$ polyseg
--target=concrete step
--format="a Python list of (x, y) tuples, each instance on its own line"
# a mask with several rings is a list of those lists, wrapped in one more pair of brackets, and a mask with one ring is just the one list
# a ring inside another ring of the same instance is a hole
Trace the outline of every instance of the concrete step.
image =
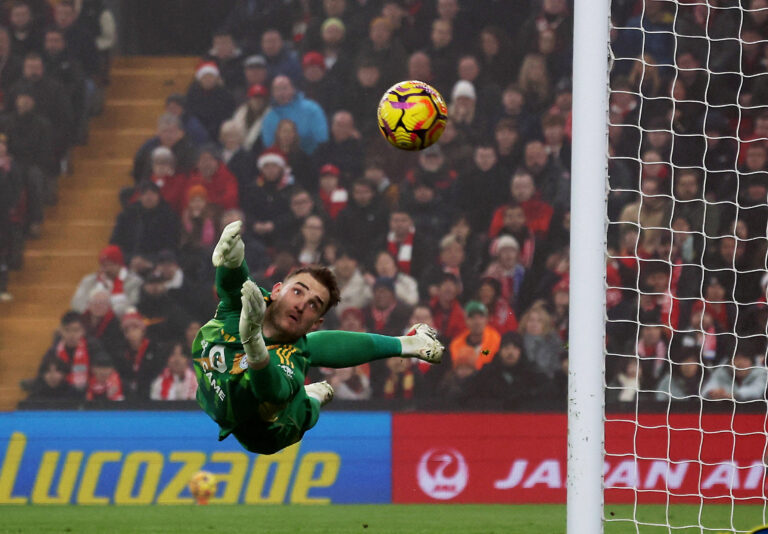
[(112, 72), (112, 81), (107, 91), (107, 98), (118, 98), (122, 99), (129, 98), (155, 98), (163, 100), (172, 93), (186, 93), (194, 75), (194, 69), (185, 69), (181, 70), (173, 69), (169, 70), (163, 69), (154, 70), (144, 69), (118, 69)]
[(92, 123), (92, 127), (99, 128), (111, 127), (115, 125), (120, 125), (127, 128), (139, 128), (154, 127), (159, 116), (163, 113), (164, 107), (164, 98), (152, 99), (138, 99), (124, 98), (119, 100), (110, 100), (105, 104), (103, 113)]
[(180, 69), (185, 68), (194, 69), (200, 60), (198, 57), (192, 56), (124, 56), (115, 58), (113, 63), (112, 72), (119, 69), (130, 68), (135, 68), (150, 69), (154, 68), (167, 69)]
[(100, 139), (98, 143), (92, 143), (77, 149), (78, 156), (91, 159), (104, 158), (110, 159), (119, 158), (133, 158), (139, 147), (147, 140), (154, 135), (155, 130), (147, 128), (138, 128), (122, 130), (117, 129), (99, 130), (92, 130), (90, 136)]

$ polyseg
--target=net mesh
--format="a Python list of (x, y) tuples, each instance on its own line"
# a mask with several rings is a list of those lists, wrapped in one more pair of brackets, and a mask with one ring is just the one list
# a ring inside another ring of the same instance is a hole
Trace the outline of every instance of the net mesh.
[(768, 208), (768, 0), (651, 0), (631, 1), (613, 0), (611, 10), (609, 142), (606, 363), (605, 532), (747, 532), (766, 521), (765, 461), (766, 451), (766, 360)]

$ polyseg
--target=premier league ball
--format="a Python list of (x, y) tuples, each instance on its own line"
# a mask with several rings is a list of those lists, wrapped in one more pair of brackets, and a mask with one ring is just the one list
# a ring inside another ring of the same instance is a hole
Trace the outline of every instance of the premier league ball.
[(199, 471), (191, 478), (188, 484), (190, 491), (195, 498), (198, 504), (207, 504), (209, 499), (215, 494), (217, 481), (215, 476), (213, 473), (206, 471)]
[(436, 142), (443, 132), (447, 119), (447, 107), (444, 100), (438, 91), (428, 84), (420, 81), (402, 81), (389, 88), (384, 94), (379, 104), (377, 115), (380, 130), (389, 143), (398, 148), (411, 151), (424, 149)]

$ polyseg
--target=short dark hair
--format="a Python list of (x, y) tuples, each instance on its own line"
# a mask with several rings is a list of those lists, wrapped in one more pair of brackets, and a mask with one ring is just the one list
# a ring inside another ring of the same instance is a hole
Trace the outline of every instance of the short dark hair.
[(308, 273), (325, 287), (329, 293), (329, 300), (326, 305), (323, 315), (340, 302), (340, 290), (334, 273), (326, 267), (317, 265), (307, 265), (296, 269), (292, 271), (286, 276), (285, 281), (303, 273)]
[(83, 324), (83, 320), (82, 319), (81, 314), (73, 310), (69, 310), (63, 314), (60, 320), (60, 326), (66, 326), (74, 323), (78, 323)]

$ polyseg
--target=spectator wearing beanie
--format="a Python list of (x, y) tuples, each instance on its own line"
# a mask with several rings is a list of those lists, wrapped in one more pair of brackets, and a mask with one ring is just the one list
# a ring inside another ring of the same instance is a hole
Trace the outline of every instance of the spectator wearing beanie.
[(474, 363), (476, 368), (480, 369), (494, 358), (500, 346), (501, 336), (496, 329), (488, 324), (488, 311), (484, 304), (475, 300), (467, 302), (464, 309), (466, 318), (467, 328), (450, 342), (450, 354), (458, 354), (466, 347), (473, 349), (475, 353)]
[[(183, 208), (185, 197), (185, 192), (187, 185), (187, 176), (176, 172), (176, 162), (174, 154), (169, 148), (163, 146), (159, 146), (152, 151), (151, 161), (152, 163), (152, 172), (150, 180), (157, 185), (164, 201), (172, 208), (175, 213), (180, 214)], [(139, 189), (135, 188), (129, 202), (133, 203), (139, 200)]]
[(319, 180), (318, 195), (328, 216), (334, 221), (338, 214), (347, 204), (349, 195), (346, 189), (339, 186), (339, 182), (340, 170), (334, 165), (329, 163), (322, 166), (319, 173)]
[(289, 207), (288, 200), (288, 188), (292, 181), (292, 177), (286, 171), (286, 163), (284, 155), (276, 149), (267, 149), (257, 159), (257, 167), (260, 173), (246, 187), (243, 205), (248, 227), (247, 234), (255, 236), (263, 245), (274, 245), (276, 222), (284, 216)]
[(300, 87), (306, 97), (317, 102), (323, 109), (327, 113), (333, 113), (342, 107), (342, 102), (343, 86), (336, 78), (328, 76), (326, 68), (325, 59), (321, 53), (314, 51), (310, 51), (305, 54), (302, 59), (302, 71), (303, 75), (300, 81)]
[(195, 77), (186, 94), (188, 111), (198, 117), (206, 129), (211, 139), (217, 139), (221, 124), (234, 113), (236, 105), (233, 97), (222, 84), (218, 67), (212, 62), (204, 62), (198, 66), (195, 72)]
[(81, 313), (86, 312), (90, 295), (97, 289), (101, 288), (109, 292), (110, 298), (110, 306), (117, 316), (121, 316), (128, 306), (134, 306), (138, 301), (142, 281), (137, 275), (129, 271), (126, 267), (123, 254), (119, 246), (109, 245), (102, 249), (98, 257), (99, 267), (97, 271), (82, 278), (72, 298), (70, 305), (71, 309)]
[(522, 287), (526, 272), (519, 260), (520, 247), (516, 239), (508, 235), (504, 235), (495, 239), (491, 244), (490, 253), (493, 259), (483, 275), (498, 280), (501, 286), (501, 295), (514, 310)]

